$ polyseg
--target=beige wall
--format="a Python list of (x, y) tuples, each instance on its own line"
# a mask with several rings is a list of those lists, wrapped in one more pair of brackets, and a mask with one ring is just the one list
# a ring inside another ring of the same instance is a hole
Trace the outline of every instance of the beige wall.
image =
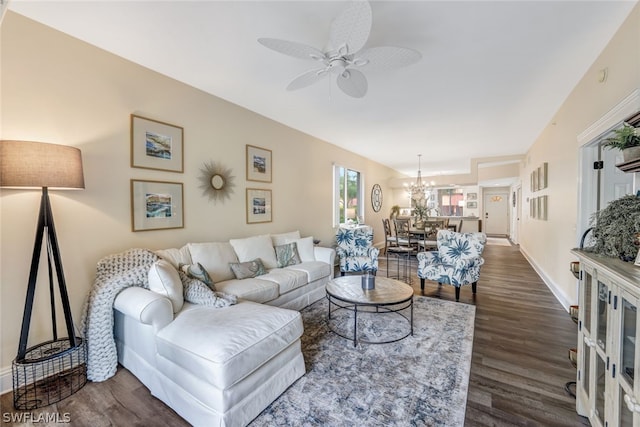
[[(332, 210), (332, 163), (336, 162), (363, 172), (366, 184), (366, 221), (376, 226), (376, 235), (383, 235), (381, 220), (389, 210), (387, 200), (379, 214), (372, 212), (369, 196), (372, 184), (379, 183), (386, 194), (391, 194), (386, 183), (398, 173), (378, 164), (119, 58), (13, 13), (9, 12), (2, 23), (1, 80), (2, 123), (1, 138), (40, 141), (76, 146), (82, 150), (86, 187), (85, 191), (51, 192), (51, 199), (75, 323), (79, 325), (81, 308), (93, 282), (96, 262), (103, 256), (133, 247), (162, 248), (183, 246), (186, 242), (217, 241), (238, 237), (299, 229), (303, 235), (313, 235), (329, 246), (333, 245)], [(6, 373), (16, 353), (40, 195), (38, 191), (3, 190), (1, 200), (1, 352), (0, 373)], [(132, 113), (185, 127), (185, 172), (181, 174), (130, 168), (129, 118)], [(184, 183), (185, 229), (131, 232), (129, 183), (131, 178), (180, 182)], [(235, 178), (235, 191), (230, 200), (215, 204), (202, 194), (199, 179), (202, 162), (214, 160), (230, 168)], [(246, 143), (266, 148), (273, 151), (273, 182), (269, 184), (245, 181), (245, 149)], [(245, 187), (273, 189), (273, 223), (249, 225), (245, 223)], [(30, 338), (31, 345), (50, 338), (47, 283), (45, 265), (42, 261)]]
[[(523, 192), (523, 211), (520, 238), (521, 248), (564, 305), (576, 304), (577, 282), (569, 271), (569, 262), (577, 260), (568, 252), (579, 243), (577, 237), (583, 230), (577, 230), (578, 183), (579, 147), (576, 137), (640, 86), (640, 5), (637, 5), (627, 20), (569, 96), (528, 152), (520, 175)], [(548, 195), (548, 222), (529, 219), (527, 197)], [(544, 162), (548, 162), (548, 189), (534, 193), (530, 192), (529, 173)], [(605, 83), (598, 83), (598, 71), (608, 67), (608, 77)]]

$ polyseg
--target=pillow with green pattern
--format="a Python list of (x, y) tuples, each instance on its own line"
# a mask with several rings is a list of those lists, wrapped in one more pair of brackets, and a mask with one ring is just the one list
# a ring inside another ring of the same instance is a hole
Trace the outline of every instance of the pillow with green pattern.
[(179, 264), (179, 269), (189, 277), (192, 278), (197, 279), (206, 284), (210, 288), (215, 291), (214, 283), (213, 282), (205, 268), (199, 263), (194, 264)]
[(298, 251), (296, 242), (292, 242), (285, 244), (276, 246), (275, 249), (276, 257), (278, 264), (280, 268), (292, 265), (299, 264), (302, 262)]
[(260, 275), (267, 274), (262, 261), (258, 258), (251, 261), (236, 263), (229, 263), (230, 267), (234, 274), (237, 279), (241, 279), (252, 278)]

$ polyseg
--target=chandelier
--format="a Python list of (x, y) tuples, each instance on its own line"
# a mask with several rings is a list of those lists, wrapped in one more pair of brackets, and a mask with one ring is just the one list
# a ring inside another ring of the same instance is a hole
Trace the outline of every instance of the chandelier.
[(426, 184), (422, 182), (421, 171), (421, 154), (418, 154), (419, 164), (418, 173), (417, 177), (416, 182), (412, 184), (409, 188), (409, 192), (412, 199), (419, 200), (426, 197), (427, 193), (430, 192), (431, 187), (427, 182)]

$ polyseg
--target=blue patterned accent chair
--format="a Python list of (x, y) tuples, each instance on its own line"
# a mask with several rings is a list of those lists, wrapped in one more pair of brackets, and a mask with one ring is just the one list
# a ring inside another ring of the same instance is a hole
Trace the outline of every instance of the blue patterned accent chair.
[(340, 270), (342, 277), (347, 272), (363, 272), (368, 271), (376, 275), (378, 267), (378, 261), (379, 249), (373, 246), (373, 227), (355, 227), (357, 228), (340, 227), (336, 235), (337, 246), (336, 253), (340, 261)]
[(421, 290), (424, 290), (425, 279), (435, 281), (441, 284), (449, 284), (455, 286), (456, 301), (459, 301), (460, 291), (461, 286), (471, 284), (474, 295), (480, 275), (480, 269), (485, 260), (481, 257), (486, 241), (486, 235), (482, 233), (460, 233), (447, 230), (439, 230), (437, 234), (437, 251), (421, 252), (417, 254), (418, 264), (418, 276), (420, 280)]

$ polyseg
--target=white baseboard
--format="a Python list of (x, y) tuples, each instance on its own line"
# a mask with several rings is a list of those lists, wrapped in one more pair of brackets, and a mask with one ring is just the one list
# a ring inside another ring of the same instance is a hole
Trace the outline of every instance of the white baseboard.
[(567, 312), (569, 312), (569, 309), (572, 304), (569, 299), (553, 280), (547, 275), (541, 267), (537, 265), (534, 259), (520, 246), (520, 251), (534, 269), (554, 295)]
[(0, 373), (0, 394), (4, 394), (13, 390), (13, 386), (12, 370), (11, 366), (1, 368)]

